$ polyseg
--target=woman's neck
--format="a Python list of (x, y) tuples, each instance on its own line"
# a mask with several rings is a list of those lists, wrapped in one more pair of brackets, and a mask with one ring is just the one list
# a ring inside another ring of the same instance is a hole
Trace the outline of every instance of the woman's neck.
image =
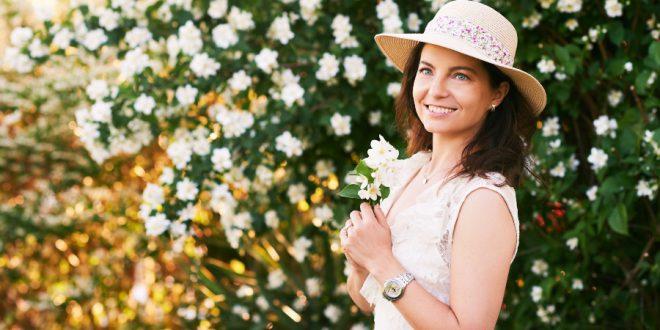
[(465, 147), (469, 143), (469, 139), (463, 138), (448, 138), (435, 134), (433, 136), (433, 146), (431, 154), (430, 167), (429, 173), (433, 173), (437, 171), (447, 171), (460, 162), (462, 153)]

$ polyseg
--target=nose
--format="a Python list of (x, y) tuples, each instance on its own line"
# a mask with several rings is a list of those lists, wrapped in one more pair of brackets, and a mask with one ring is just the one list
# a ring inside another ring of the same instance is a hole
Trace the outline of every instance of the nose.
[(429, 87), (428, 94), (430, 97), (439, 98), (443, 98), (449, 96), (449, 92), (447, 86), (446, 87), (446, 82), (441, 75), (437, 75), (432, 81), (430, 86)]

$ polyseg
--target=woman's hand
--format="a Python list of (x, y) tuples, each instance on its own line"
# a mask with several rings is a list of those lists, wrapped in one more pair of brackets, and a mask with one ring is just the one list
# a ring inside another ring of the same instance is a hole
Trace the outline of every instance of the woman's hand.
[(392, 245), (390, 228), (386, 221), (385, 216), (379, 205), (373, 208), (367, 203), (360, 204), (360, 211), (353, 211), (350, 215), (350, 224), (343, 228), (340, 234), (341, 243), (346, 255), (355, 263), (371, 272), (373, 268), (383, 262), (391, 260), (392, 254)]

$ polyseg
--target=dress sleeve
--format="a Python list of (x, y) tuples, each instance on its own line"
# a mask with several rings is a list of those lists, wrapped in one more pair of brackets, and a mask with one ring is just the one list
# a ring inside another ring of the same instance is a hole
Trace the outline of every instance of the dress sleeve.
[(370, 273), (365, 280), (359, 292), (371, 306), (374, 306), (377, 298), (380, 293), (381, 295), (381, 289), (376, 279)]
[(450, 220), (448, 224), (449, 238), (450, 245), (453, 241), (454, 228), (461, 208), (463, 203), (469, 194), (479, 188), (486, 188), (496, 192), (502, 196), (513, 218), (516, 234), (516, 242), (514, 252), (510, 262), (511, 265), (516, 256), (519, 244), (519, 226), (518, 213), (515, 190), (511, 186), (505, 185), (499, 187), (495, 185), (504, 182), (504, 176), (498, 173), (490, 173), (488, 179), (479, 177), (475, 177), (467, 182), (456, 194), (452, 196), (452, 200), (450, 208)]

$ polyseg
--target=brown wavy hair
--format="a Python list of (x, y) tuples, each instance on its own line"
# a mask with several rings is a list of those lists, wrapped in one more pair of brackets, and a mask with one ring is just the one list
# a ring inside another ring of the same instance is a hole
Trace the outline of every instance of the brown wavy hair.
[[(496, 88), (503, 82), (508, 82), (510, 86), (509, 90), (502, 102), (494, 112), (488, 111), (485, 121), (479, 130), (463, 150), (460, 163), (455, 166), (462, 166), (461, 170), (452, 177), (461, 176), (467, 176), (471, 178), (475, 176), (486, 177), (486, 173), (495, 171), (502, 174), (506, 179), (504, 183), (515, 188), (519, 186), (525, 170), (537, 179), (541, 180), (539, 176), (534, 173), (526, 160), (529, 153), (530, 139), (536, 128), (535, 124), (536, 120), (532, 107), (519, 92), (512, 80), (495, 66), (489, 63), (481, 61), (488, 74), (491, 87)], [(407, 144), (406, 153), (410, 156), (420, 151), (432, 149), (432, 134), (425, 129), (416, 112), (412, 92), (414, 82), (424, 43), (420, 42), (413, 50), (405, 65), (400, 91), (395, 101), (395, 113), (398, 130), (405, 137)]]

